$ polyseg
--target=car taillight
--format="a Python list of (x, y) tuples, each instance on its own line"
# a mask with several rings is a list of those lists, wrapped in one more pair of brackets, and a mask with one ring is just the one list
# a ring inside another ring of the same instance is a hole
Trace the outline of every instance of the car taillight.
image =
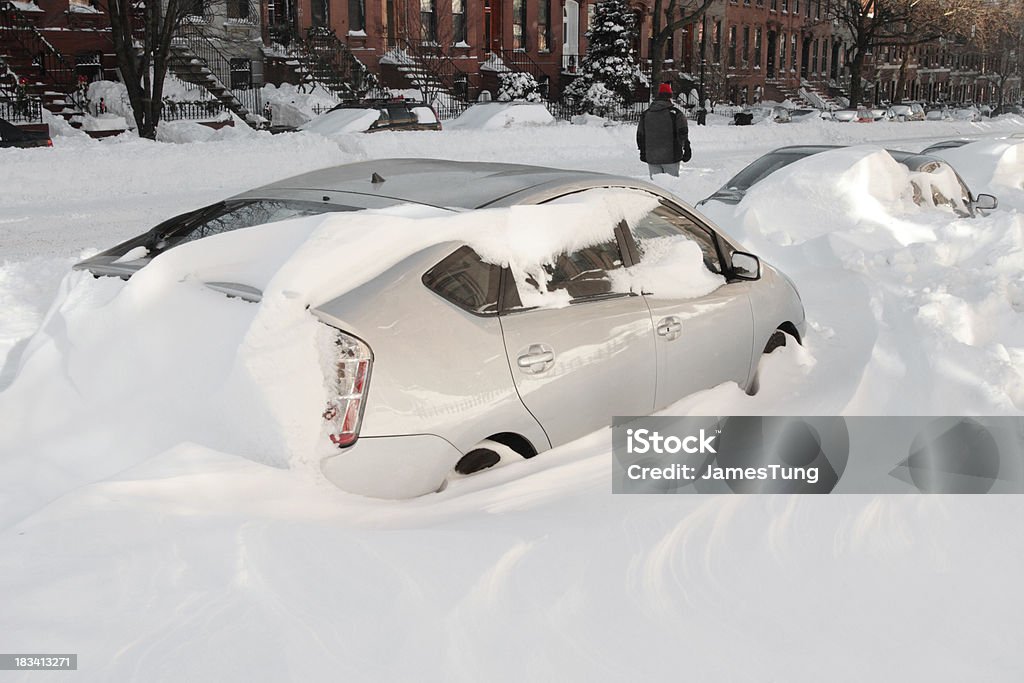
[(358, 437), (370, 376), (373, 358), (370, 348), (358, 338), (336, 330), (332, 348), (329, 352), (333, 354), (327, 379), (328, 398), (323, 417), (326, 423), (326, 432), (331, 443), (340, 448), (352, 445)]
[(47, 147), (51, 147), (53, 146), (53, 142), (52, 139), (47, 139), (46, 144)]

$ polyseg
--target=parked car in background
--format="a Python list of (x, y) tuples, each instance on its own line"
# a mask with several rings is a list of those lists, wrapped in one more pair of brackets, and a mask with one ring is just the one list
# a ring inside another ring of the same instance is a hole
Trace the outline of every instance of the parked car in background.
[(0, 119), (0, 148), (19, 148), (52, 147), (52, 140), (48, 132), (17, 126), (3, 119)]
[(926, 120), (931, 121), (948, 121), (953, 119), (951, 110), (943, 106), (933, 107), (926, 112)]
[(856, 115), (855, 122), (862, 123), (868, 123), (875, 122), (877, 119), (873, 110), (865, 108), (861, 108), (857, 110)]
[(919, 121), (925, 120), (925, 112), (922, 106), (917, 103), (906, 103), (891, 106), (889, 110), (889, 118), (900, 122)]
[(980, 110), (972, 106), (970, 107), (964, 107), (953, 109), (951, 113), (952, 120), (976, 122), (981, 120), (982, 116)]
[(833, 111), (831, 119), (838, 122), (853, 122), (858, 120), (859, 116), (859, 111), (854, 109), (846, 109), (842, 110)]
[[(697, 203), (698, 208), (711, 201), (735, 205), (741, 201), (751, 187), (779, 169), (806, 157), (842, 147), (834, 145), (805, 145), (780, 148), (760, 157), (738, 173), (713, 194)], [(911, 171), (925, 173), (939, 173), (948, 168), (956, 175), (960, 192), (960, 197), (945, 197), (933, 186), (932, 203), (936, 205), (948, 205), (958, 214), (964, 217), (972, 217), (996, 209), (999, 200), (988, 194), (974, 195), (956, 171), (944, 160), (921, 153), (913, 153), (900, 150), (886, 150), (893, 159)], [(924, 199), (921, 188), (915, 184), (915, 202), (921, 204)]]
[[(452, 471), (469, 474), (495, 464), (503, 451), (526, 458), (609, 425), (615, 415), (646, 415), (694, 392), (730, 381), (751, 389), (761, 355), (802, 336), (805, 326), (803, 307), (792, 281), (742, 247), (683, 202), (652, 183), (598, 173), (506, 164), (414, 159), (368, 161), (319, 170), (264, 186), (169, 220), (139, 236), (77, 264), (75, 269), (127, 279), (169, 250), (241, 228), (315, 214), (407, 205), (427, 211), (437, 222), (478, 210), (565, 201), (652, 207), (629, 224), (609, 225), (605, 241), (565, 248), (543, 265), (543, 282), (485, 260), (467, 243), (446, 235), (424, 244), (361, 284), (309, 309), (330, 343), (324, 343), (324, 386), (328, 397), (318, 454), (324, 476), (345, 490), (382, 497), (406, 497), (438, 490)], [(206, 282), (209, 289), (257, 302), (263, 293), (244, 283)], [(710, 279), (712, 289), (697, 297), (670, 292), (677, 277)], [(658, 277), (633, 288), (632, 279), (644, 265), (662, 269)], [(689, 254), (681, 269), (665, 268), (665, 254)], [(537, 298), (550, 295), (565, 305), (537, 305)], [(593, 234), (594, 226), (580, 226), (579, 234)], [(345, 221), (336, 220), (332, 229), (346, 230)]]
[(892, 120), (894, 118), (889, 108), (870, 108), (871, 115), (874, 121), (877, 122)]
[(1010, 114), (1014, 114), (1020, 116), (1024, 116), (1024, 108), (1019, 105), (1011, 104), (1004, 104), (996, 107), (993, 111), (993, 116), (998, 116)]
[(434, 109), (427, 103), (401, 98), (395, 99), (373, 99), (342, 103), (299, 127), (299, 129), (328, 135), (345, 132), (364, 132), (426, 130), (441, 130), (441, 123)]
[(751, 106), (745, 108), (734, 116), (734, 121), (735, 125), (751, 125), (759, 123), (763, 121), (770, 120), (776, 123), (787, 123), (791, 121), (791, 117), (788, 109), (781, 106), (766, 106)]
[(831, 118), (830, 112), (823, 111), (818, 109), (806, 109), (805, 108), (788, 110), (789, 117), (791, 122), (798, 122), (815, 119)]

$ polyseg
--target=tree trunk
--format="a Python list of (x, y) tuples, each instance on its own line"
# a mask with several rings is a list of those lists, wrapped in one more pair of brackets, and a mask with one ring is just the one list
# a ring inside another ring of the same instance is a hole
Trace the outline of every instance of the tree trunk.
[(909, 48), (904, 47), (904, 52), (898, 74), (898, 78), (892, 104), (901, 104), (903, 100), (903, 94), (906, 87), (907, 75), (907, 71), (909, 63)]
[(850, 64), (850, 75), (851, 79), (850, 86), (850, 107), (855, 108), (861, 104), (862, 94), (861, 76), (863, 69), (865, 58), (865, 52), (863, 46), (857, 46), (856, 51)]

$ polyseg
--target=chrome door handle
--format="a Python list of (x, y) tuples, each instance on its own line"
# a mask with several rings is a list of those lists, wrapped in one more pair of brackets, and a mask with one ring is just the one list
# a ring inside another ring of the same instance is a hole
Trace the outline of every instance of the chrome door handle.
[(517, 363), (520, 368), (528, 368), (535, 365), (549, 363), (554, 361), (554, 353), (550, 351), (543, 351), (545, 352), (529, 353), (525, 354), (518, 357)]
[(671, 316), (660, 321), (656, 329), (657, 335), (664, 337), (670, 341), (676, 339), (681, 335), (682, 327), (682, 322), (677, 318)]

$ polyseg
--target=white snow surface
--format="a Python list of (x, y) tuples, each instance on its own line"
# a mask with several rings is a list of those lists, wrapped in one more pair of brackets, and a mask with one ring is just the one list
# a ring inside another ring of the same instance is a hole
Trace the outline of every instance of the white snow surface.
[[(873, 680), (911, 671), (913, 681), (1020, 680), (1024, 666), (1015, 654), (1024, 609), (1020, 496), (611, 496), (608, 429), (524, 461), (454, 481), (442, 492), (406, 502), (376, 501), (345, 494), (323, 480), (306, 448), (309, 421), (319, 419), (313, 349), (300, 350), (313, 322), (304, 306), (350, 281), (327, 278), (302, 263), (328, 262), (335, 244), (324, 217), (290, 221), (183, 245), (163, 255), (129, 282), (67, 273), (77, 258), (137, 234), (171, 216), (266, 182), (334, 164), (409, 155), (575, 167), (646, 178), (629, 126), (571, 125), (325, 137), (258, 134), (164, 145), (131, 137), (102, 140), (56, 137), (55, 148), (0, 151), (0, 632), (7, 652), (79, 652), (78, 680)], [(723, 230), (787, 274), (800, 290), (810, 323), (804, 346), (777, 350), (762, 362), (761, 392), (749, 397), (734, 384), (688, 396), (666, 412), (691, 414), (1020, 414), (1024, 412), (1024, 189), (1020, 186), (1020, 148), (990, 138), (1024, 129), (1024, 120), (855, 125), (817, 121), (768, 127), (691, 127), (694, 157), (678, 177), (658, 181), (692, 203), (709, 194), (751, 160), (776, 146), (809, 143), (870, 143), (856, 149), (820, 154), (776, 173), (737, 206), (708, 209)], [(881, 146), (918, 150), (937, 140), (969, 135), (987, 139), (945, 154), (974, 190), (1000, 197), (1000, 209), (987, 217), (962, 219), (945, 207), (918, 206), (907, 195), (912, 177), (881, 154)], [(258, 305), (225, 298), (200, 286), (207, 274), (230, 274), (263, 286), (268, 296)], [(355, 220), (386, 220), (390, 226), (440, 219), (400, 211)], [(371, 252), (359, 272), (330, 278), (368, 277), (388, 250)], [(67, 680), (61, 673), (10, 674), (11, 680)], [(499, 239), (477, 245), (509, 258)], [(232, 265), (221, 256), (244, 247), (248, 251)]]
[(332, 136), (345, 133), (365, 132), (380, 118), (381, 112), (373, 108), (362, 109), (357, 108), (328, 111), (300, 126), (300, 130), (319, 134), (325, 136)]
[(534, 126), (555, 124), (555, 119), (543, 104), (523, 102), (488, 102), (473, 105), (457, 118), (446, 124), (447, 128), (458, 130), (474, 129), (479, 130), (490, 130), (523, 126)]

